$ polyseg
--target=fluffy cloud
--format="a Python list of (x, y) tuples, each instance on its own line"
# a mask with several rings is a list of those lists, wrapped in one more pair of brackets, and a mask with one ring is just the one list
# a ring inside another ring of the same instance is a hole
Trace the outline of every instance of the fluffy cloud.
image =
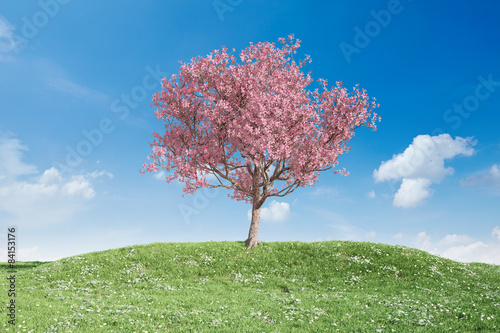
[(368, 238), (372, 238), (376, 237), (376, 232), (372, 230), (373, 231), (371, 231), (367, 233), (366, 233), (365, 237)]
[(417, 236), (416, 240), (414, 242), (415, 245), (420, 249), (428, 252), (433, 254), (437, 254), (437, 250), (433, 245), (431, 241), (431, 237), (424, 232), (420, 232)]
[(165, 171), (162, 170), (154, 174), (154, 176), (156, 179), (163, 180), (165, 179)]
[(451, 175), (455, 172), (452, 167), (444, 168), (444, 159), (450, 159), (458, 155), (471, 156), (474, 152), (472, 146), (476, 143), (470, 138), (465, 138), (457, 137), (453, 140), (449, 134), (442, 134), (437, 136), (421, 135), (414, 138), (412, 143), (402, 154), (394, 155), (392, 159), (381, 163), (379, 169), (372, 172), (376, 182), (380, 182), (390, 180), (397, 180), (403, 178), (426, 178), (438, 184), (446, 175)]
[(430, 237), (425, 231), (418, 234), (414, 242), (417, 248), (450, 259), (461, 262), (480, 262), (500, 265), (500, 227), (496, 226), (491, 232), (494, 238), (495, 237), (497, 242), (488, 242), (476, 241), (468, 235), (449, 234), (439, 241), (435, 243), (432, 242)]
[(468, 245), (464, 245), (451, 247), (441, 253), (441, 256), (457, 261), (464, 262), (480, 262), (493, 264), (500, 265), (500, 244), (487, 244), (480, 241)]
[[(219, 184), (219, 182), (217, 178), (212, 172), (204, 174), (205, 177), (207, 182), (210, 184), (216, 185), (214, 184)], [(198, 177), (202, 177), (203, 175), (203, 173), (199, 171), (197, 171), (197, 173)], [(163, 172), (163, 169), (162, 171), (159, 172)], [(164, 174), (163, 177), (161, 178), (164, 178)]]
[(491, 186), (500, 187), (500, 170), (499, 165), (495, 164), (489, 169), (478, 172), (476, 175), (461, 180), (460, 182), (462, 186), (479, 186), (486, 185)]
[[(290, 217), (290, 204), (283, 202), (278, 202), (274, 199), (269, 205), (269, 207), (261, 207), (261, 220), (263, 221), (278, 222), (286, 220)], [(250, 209), (247, 213), (248, 219), (251, 220), (252, 210)]]
[(496, 226), (492, 231), (492, 235), (496, 240), (500, 241), (500, 227), (498, 226)]
[(25, 227), (42, 227), (70, 220), (73, 216), (83, 208), (82, 203), (91, 199), (96, 195), (90, 180), (106, 175), (112, 177), (109, 173), (101, 171), (85, 175), (76, 175), (65, 179), (56, 168), (51, 168), (44, 171), (40, 176), (27, 179), (20, 179), (37, 172), (37, 168), (33, 165), (25, 164), (22, 159), (22, 152), (28, 149), (16, 139), (2, 138), (0, 142), (0, 186), (0, 211), (8, 216), (8, 223)]
[(36, 166), (32, 165), (26, 164), (22, 161), (22, 157), (23, 151), (27, 151), (28, 149), (26, 146), (22, 145), (20, 141), (16, 139), (4, 138), (0, 138), (0, 174), (4, 180), (7, 176), (12, 177), (28, 174), (32, 174), (37, 172)]
[(18, 44), (14, 37), (13, 32), (15, 28), (10, 23), (7, 19), (0, 15), (0, 61), (7, 61), (11, 59), (7, 56), (2, 55), (7, 54), (14, 51), (18, 48)]
[(0, 211), (8, 213), (12, 217), (11, 224), (20, 225), (27, 227), (42, 227), (67, 221), (82, 209), (82, 203), (91, 199), (95, 196), (95, 191), (87, 176), (80, 175), (71, 177), (65, 180), (56, 168), (52, 168), (45, 171), (40, 177), (27, 181), (12, 181), (7, 184), (0, 183)]
[(70, 197), (80, 197), (85, 200), (89, 200), (95, 196), (95, 193), (89, 181), (86, 180), (85, 177), (80, 175), (81, 176), (72, 177), (72, 180), (68, 182), (62, 187), (61, 192), (64, 195)]
[(393, 156), (390, 160), (382, 162), (379, 168), (373, 171), (373, 175), (375, 182), (380, 182), (394, 180), (402, 180), (401, 186), (394, 198), (393, 205), (399, 207), (406, 208), (416, 206), (431, 195), (431, 191), (428, 187), (433, 183), (440, 183), (445, 177), (454, 173), (454, 168), (444, 166), (444, 161), (459, 155), (470, 156), (474, 154), (474, 150), (472, 147), (476, 143), (470, 138), (465, 138), (457, 137), (453, 140), (449, 134), (442, 134), (437, 136), (421, 135), (417, 136), (404, 152)]
[(69, 180), (64, 180), (57, 169), (52, 168), (45, 171), (40, 178), (30, 181), (15, 181), (0, 187), (0, 196), (3, 199), (0, 205), (0, 209), (7, 210), (12, 210), (9, 206), (8, 202), (18, 202), (22, 199), (26, 203), (30, 203), (49, 197), (62, 197), (89, 200), (96, 196), (92, 186), (85, 176), (80, 175), (71, 177)]
[(374, 198), (376, 197), (375, 192), (376, 191), (371, 190), (373, 191), (368, 192), (367, 195), (368, 198)]
[(428, 179), (422, 178), (411, 179), (413, 178), (403, 178), (401, 186), (397, 192), (394, 197), (393, 205), (397, 207), (406, 208), (413, 207), (417, 206), (423, 202), (423, 200), (431, 196), (432, 192), (429, 188), (432, 182)]
[(441, 240), (437, 243), (438, 245), (447, 246), (458, 244), (465, 244), (470, 243), (474, 240), (473, 239), (467, 235), (448, 234)]

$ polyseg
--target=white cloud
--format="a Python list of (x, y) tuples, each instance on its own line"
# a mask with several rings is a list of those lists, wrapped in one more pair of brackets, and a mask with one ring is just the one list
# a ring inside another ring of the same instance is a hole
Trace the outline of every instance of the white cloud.
[(490, 169), (484, 170), (477, 173), (476, 175), (460, 180), (461, 186), (479, 186), (484, 185), (491, 186), (500, 187), (500, 169), (498, 165), (494, 164)]
[(449, 134), (442, 134), (437, 136), (421, 135), (414, 138), (412, 143), (403, 153), (396, 155), (390, 160), (382, 162), (378, 170), (374, 170), (373, 175), (376, 182), (380, 182), (390, 180), (397, 180), (403, 178), (424, 178), (429, 179), (433, 182), (438, 183), (446, 176), (455, 173), (452, 167), (444, 168), (444, 159), (450, 159), (459, 155), (470, 156), (475, 152), (472, 147), (476, 143), (470, 138), (465, 138), (457, 137), (453, 140)]
[(418, 234), (414, 243), (419, 249), (450, 259), (460, 262), (479, 262), (500, 265), (500, 227), (496, 226), (491, 232), (498, 242), (490, 242), (486, 243), (481, 241), (474, 241), (470, 236), (466, 235), (448, 234), (441, 240), (435, 244), (431, 241), (431, 237), (424, 231)]
[(431, 196), (431, 192), (429, 186), (433, 183), (440, 183), (445, 177), (454, 173), (454, 168), (444, 166), (444, 161), (459, 155), (470, 156), (474, 154), (474, 150), (472, 147), (476, 143), (470, 138), (465, 138), (457, 137), (453, 140), (449, 134), (442, 134), (437, 136), (421, 135), (417, 136), (404, 152), (393, 156), (391, 160), (382, 162), (379, 168), (373, 171), (373, 175), (375, 182), (379, 182), (402, 179), (402, 183), (394, 198), (393, 204), (397, 207), (407, 208), (417, 206), (425, 199)]
[(424, 231), (418, 234), (416, 239), (413, 243), (420, 249), (426, 251), (433, 254), (437, 254), (437, 250), (433, 246), (432, 242), (431, 241), (431, 237)]
[(274, 199), (269, 205), (269, 207), (265, 207), (261, 209), (261, 219), (264, 221), (268, 221), (277, 222), (287, 220), (290, 216), (290, 205), (285, 202), (278, 202)]
[(467, 235), (448, 234), (441, 240), (436, 245), (447, 246), (458, 244), (465, 244), (470, 243), (474, 240), (473, 239)]
[(64, 180), (57, 169), (52, 168), (45, 171), (40, 177), (27, 181), (14, 181), (4, 185), (0, 182), (0, 211), (9, 213), (12, 217), (10, 223), (24, 226), (25, 227), (44, 227), (50, 225), (68, 221), (83, 208), (82, 203), (91, 199), (95, 196), (94, 188), (86, 176), (80, 175), (71, 177), (70, 179)]
[[(290, 217), (290, 205), (285, 202), (278, 202), (274, 199), (269, 205), (269, 207), (261, 207), (261, 220), (263, 221), (278, 222), (286, 220)], [(250, 208), (247, 213), (247, 218), (251, 221), (252, 211)]]
[(429, 188), (431, 182), (429, 179), (421, 178), (414, 179), (410, 178), (403, 178), (401, 186), (397, 192), (394, 197), (393, 205), (397, 207), (408, 208), (417, 206), (423, 202), (427, 198), (431, 196), (432, 192)]
[(271, 177), (273, 175), (275, 168), (274, 164), (270, 166), (268, 170), (268, 176)]
[[(93, 198), (95, 193), (90, 183), (85, 176), (80, 175), (76, 176), (72, 176), (70, 180), (64, 181), (58, 170), (53, 167), (44, 172), (37, 180), (31, 182), (27, 181), (15, 181), (0, 187), (0, 197), (3, 196), (5, 201), (18, 200), (23, 197), (25, 201), (35, 201), (43, 197), (60, 195), (65, 197), (78, 198), (89, 200)], [(4, 204), (0, 204), (0, 209), (3, 205), (5, 211), (10, 209)]]
[(496, 240), (500, 241), (500, 228), (499, 226), (495, 226), (493, 230), (492, 231), (492, 236), (497, 239)]
[(104, 170), (98, 172), (97, 171), (91, 172), (93, 173), (88, 174), (89, 177), (95, 179), (93, 178), (97, 178), (101, 177), (106, 176), (111, 179), (115, 176), (114, 175)]
[(73, 176), (71, 180), (62, 186), (61, 191), (63, 195), (68, 197), (83, 198), (84, 200), (88, 200), (92, 199), (95, 195), (94, 189), (88, 180), (84, 176), (80, 175), (78, 176)]
[(67, 221), (84, 208), (82, 204), (95, 196), (95, 192), (90, 180), (106, 175), (113, 176), (104, 171), (94, 173), (87, 175), (76, 175), (65, 179), (56, 168), (51, 168), (44, 171), (42, 175), (21, 180), (19, 178), (36, 172), (37, 168), (33, 165), (25, 164), (22, 160), (22, 151), (27, 149), (16, 139), (0, 139), (0, 170), (3, 176), (0, 180), (0, 212), (7, 213), (9, 221), (4, 221), (14, 225), (21, 225), (25, 227), (42, 227)]
[(162, 170), (154, 174), (154, 177), (159, 180), (164, 180), (165, 178), (165, 172)]
[(26, 146), (22, 145), (20, 141), (16, 139), (4, 138), (0, 138), (0, 173), (3, 177), (1, 178), (20, 176), (18, 175), (32, 174), (37, 172), (37, 168), (33, 165), (25, 164), (22, 160), (22, 151), (27, 151), (28, 149)]
[(0, 15), (0, 61), (7, 61), (11, 59), (8, 55), (1, 57), (2, 53), (7, 54), (18, 49), (19, 45), (17, 41), (13, 32), (16, 28), (6, 19)]
[[(206, 181), (210, 184), (214, 185), (219, 183), (216, 176), (211, 172), (204, 174), (201, 171), (197, 171), (197, 176), (201, 178), (204, 175), (206, 179)], [(163, 173), (161, 177), (164, 178), (164, 174)], [(159, 172), (163, 172), (163, 169), (162, 171)]]
[(403, 233), (398, 233), (393, 236), (395, 239), (400, 239), (404, 238), (404, 237)]
[(205, 176), (207, 180), (207, 182), (211, 183), (212, 184), (217, 184), (220, 182), (216, 179), (218, 178), (212, 173), (206, 175)]
[(368, 198), (374, 198), (376, 197), (375, 192), (373, 189), (372, 191), (368, 192), (367, 195)]
[(500, 244), (486, 244), (480, 241), (473, 243), (465, 246), (463, 245), (451, 247), (441, 253), (441, 256), (457, 261), (464, 262), (479, 262), (500, 265)]
[(365, 237), (368, 238), (372, 238), (376, 237), (376, 232), (372, 230), (373, 231), (371, 231), (367, 233), (366, 233)]
[(53, 168), (52, 168), (45, 171), (40, 178), (39, 181), (40, 184), (51, 185), (57, 185), (61, 183), (62, 182), (62, 178), (57, 169)]

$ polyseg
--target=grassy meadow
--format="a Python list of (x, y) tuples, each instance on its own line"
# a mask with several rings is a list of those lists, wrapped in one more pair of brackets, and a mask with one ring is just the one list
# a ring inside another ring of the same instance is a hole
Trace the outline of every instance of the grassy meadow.
[(17, 264), (16, 289), (16, 326), (7, 323), (7, 264), (1, 263), (0, 277), (3, 285), (0, 298), (3, 310), (0, 330), (12, 332), (240, 332), (500, 332), (500, 266), (484, 264), (462, 264), (411, 248), (364, 242), (328, 241), (310, 243), (298, 242), (271, 242), (247, 251), (243, 242), (159, 243), (132, 246), (70, 257), (52, 262), (25, 262)]

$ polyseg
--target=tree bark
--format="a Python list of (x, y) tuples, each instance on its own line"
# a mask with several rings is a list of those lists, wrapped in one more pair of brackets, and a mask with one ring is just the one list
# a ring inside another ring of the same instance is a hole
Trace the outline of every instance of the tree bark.
[(245, 242), (247, 246), (247, 250), (258, 245), (261, 245), (261, 243), (258, 239), (258, 231), (260, 223), (260, 219), (261, 205), (258, 205), (257, 199), (253, 201), (252, 212), (252, 218), (248, 236), (247, 240)]
[(260, 168), (255, 165), (253, 171), (251, 172), (253, 184), (252, 185), (253, 194), (252, 207), (252, 218), (248, 236), (247, 240), (245, 242), (247, 246), (247, 250), (258, 245), (261, 245), (261, 243), (258, 239), (258, 231), (260, 223), (260, 218), (261, 208), (266, 198), (261, 196), (259, 184), (260, 180)]

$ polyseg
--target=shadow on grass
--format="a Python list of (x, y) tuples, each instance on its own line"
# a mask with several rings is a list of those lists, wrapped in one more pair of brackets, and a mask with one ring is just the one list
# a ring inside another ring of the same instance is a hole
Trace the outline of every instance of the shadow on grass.
[[(16, 262), (14, 265), (14, 269), (18, 272), (26, 270), (35, 268), (39, 266), (50, 262), (35, 261), (27, 262)], [(11, 270), (10, 264), (6, 262), (2, 262), (1, 264), (0, 262), (0, 271), (4, 271)]]

